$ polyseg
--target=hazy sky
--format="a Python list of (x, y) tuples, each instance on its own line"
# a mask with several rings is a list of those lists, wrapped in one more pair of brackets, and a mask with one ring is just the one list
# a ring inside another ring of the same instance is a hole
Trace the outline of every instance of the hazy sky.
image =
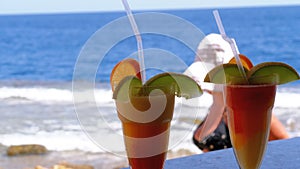
[[(7, 14), (40, 13), (73, 12), (110, 11), (123, 10), (121, 0), (0, 0), (0, 14)], [(300, 0), (128, 0), (132, 10), (171, 9), (196, 8), (219, 7), (225, 7), (248, 6), (258, 6), (281, 5), (293, 5), (295, 4), (300, 5)]]

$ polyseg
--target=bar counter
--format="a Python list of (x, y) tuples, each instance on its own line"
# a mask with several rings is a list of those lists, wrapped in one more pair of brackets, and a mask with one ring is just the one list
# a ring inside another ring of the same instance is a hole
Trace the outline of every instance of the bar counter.
[[(164, 169), (237, 169), (239, 168), (235, 159), (233, 149), (229, 147), (229, 149), (220, 150), (207, 153), (200, 154), (184, 157), (171, 159), (166, 161)], [(261, 169), (300, 169), (300, 137), (296, 137), (290, 139), (273, 141), (269, 142), (261, 167)]]
[[(165, 169), (211, 169), (237, 169), (239, 168), (235, 159), (233, 149), (229, 147), (229, 149), (220, 150), (202, 154), (173, 159), (167, 160), (165, 165)], [(300, 169), (300, 137), (296, 137), (290, 139), (273, 141), (269, 142), (261, 167), (261, 169)]]

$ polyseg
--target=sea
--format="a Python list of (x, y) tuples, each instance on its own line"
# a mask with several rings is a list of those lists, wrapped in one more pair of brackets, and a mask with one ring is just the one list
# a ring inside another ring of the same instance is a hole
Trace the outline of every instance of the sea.
[[(106, 154), (112, 156), (124, 156), (125, 149), (123, 144), (121, 124), (117, 115), (110, 85), (110, 73), (115, 65), (124, 58), (132, 57), (136, 59), (138, 49), (136, 40), (127, 19), (125, 11), (107, 12), (52, 14), (0, 15), (0, 147), (23, 144), (41, 144), (53, 151), (80, 151)], [(227, 8), (218, 9), (222, 19), (227, 35), (235, 39), (240, 52), (249, 57), (254, 64), (267, 61), (285, 62), (300, 72), (300, 57), (299, 53), (300, 39), (300, 6), (277, 6), (271, 7)], [(188, 9), (184, 10), (135, 11), (138, 26), (142, 32), (143, 47), (145, 54), (149, 51), (144, 64), (155, 64), (155, 68), (146, 73), (147, 77), (151, 77), (156, 73), (163, 71), (169, 71), (181, 73), (194, 61), (196, 46), (205, 35), (219, 32), (212, 13), (213, 9)], [(192, 142), (192, 134), (197, 125), (205, 116), (212, 101), (210, 94), (205, 94), (196, 100), (188, 101), (184, 99), (177, 99), (171, 131), (171, 138), (176, 141), (170, 142), (170, 151), (174, 153), (184, 150), (195, 154), (201, 152)], [(291, 137), (300, 136), (300, 81), (278, 86), (277, 94), (273, 112), (285, 126)], [(165, 17), (181, 21), (168, 27), (169, 34), (155, 28), (168, 23), (160, 20)], [(157, 24), (153, 30), (147, 31), (147, 25), (152, 23)], [(84, 97), (78, 98), (77, 93), (84, 93)], [(183, 31), (184, 36), (176, 36)], [(130, 35), (125, 34), (130, 31)]]

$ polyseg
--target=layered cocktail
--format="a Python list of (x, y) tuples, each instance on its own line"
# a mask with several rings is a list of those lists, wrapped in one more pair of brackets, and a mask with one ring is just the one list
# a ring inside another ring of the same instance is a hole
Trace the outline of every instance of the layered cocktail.
[[(160, 91), (164, 91), (158, 86), (156, 86), (157, 92), (149, 95), (148, 92), (143, 93), (139, 93), (135, 96), (131, 96), (130, 101), (131, 102), (125, 101), (116, 100), (116, 105), (118, 113), (119, 118), (122, 123), (125, 144), (130, 166), (137, 169), (145, 168), (155, 168), (162, 169), (166, 157), (166, 153), (168, 149), (169, 132), (170, 124), (172, 119), (174, 107), (175, 93), (171, 92), (165, 93)], [(150, 90), (149, 88), (145, 87), (140, 90)]]
[(111, 76), (111, 83), (119, 119), (121, 120), (122, 124), (125, 145), (128, 158), (129, 164), (132, 169), (162, 169), (166, 158), (166, 154), (168, 150), (168, 146), (170, 129), (170, 124), (173, 116), (175, 96), (183, 96), (187, 98), (196, 97), (200, 96), (202, 93), (200, 86), (193, 80), (189, 77), (181, 74), (173, 73), (165, 73), (159, 74), (149, 79), (143, 85), (139, 73), (138, 62), (132, 59), (126, 59), (117, 64), (113, 70)]
[(254, 169), (259, 167), (264, 155), (266, 145), (268, 138), (270, 127), (270, 123), (272, 114), (272, 110), (274, 103), (276, 91), (276, 85), (229, 85), (225, 87), (226, 106), (228, 117), (228, 125), (230, 133), (230, 136), (233, 147), (241, 168), (245, 168)]
[(242, 75), (237, 65), (233, 63), (225, 64), (216, 67), (206, 75), (205, 81), (221, 84), (224, 84), (224, 92), (226, 109), (228, 114), (228, 124), (231, 140), (234, 150), (235, 156), (241, 169), (256, 169), (260, 167), (264, 154), (269, 135), (271, 118), (276, 94), (276, 85), (277, 85), (300, 79), (298, 73), (290, 66), (286, 64), (277, 62), (265, 62), (252, 67), (252, 63), (247, 66), (247, 63), (250, 63), (248, 58), (245, 58), (248, 60), (243, 62), (246, 76)]

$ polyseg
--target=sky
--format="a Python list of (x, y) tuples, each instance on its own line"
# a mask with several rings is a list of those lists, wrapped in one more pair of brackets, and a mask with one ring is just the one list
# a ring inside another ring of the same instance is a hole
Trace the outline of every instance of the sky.
[[(21, 14), (44, 13), (64, 13), (89, 12), (112, 11), (119, 11), (123, 10), (123, 8), (121, 0), (0, 0), (0, 14)], [(260, 6), (283, 5), (300, 5), (300, 0), (127, 0), (132, 10), (144, 10), (167, 9), (176, 9), (199, 8), (205, 8), (228, 7), (237, 7)]]

